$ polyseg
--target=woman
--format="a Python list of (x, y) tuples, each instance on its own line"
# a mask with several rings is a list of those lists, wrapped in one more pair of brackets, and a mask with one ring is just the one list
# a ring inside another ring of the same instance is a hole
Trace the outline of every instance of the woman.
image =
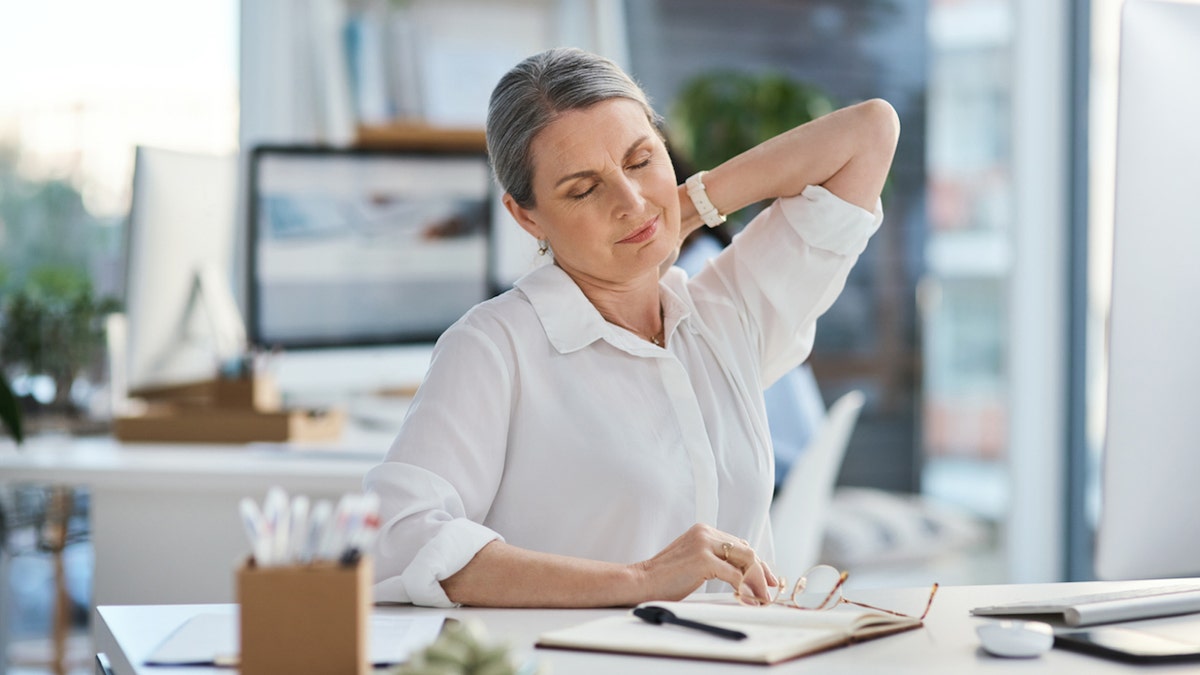
[[(504, 76), (492, 94), (487, 125), (489, 155), (508, 211), (554, 260), (517, 281), (516, 288), (472, 309), (438, 340), (427, 376), (385, 461), (366, 476), (365, 486), (381, 495), (383, 523), (376, 548), (376, 599), (439, 606), (610, 606), (684, 597), (710, 580), (728, 583), (746, 597), (765, 599), (777, 580), (762, 560), (772, 557), (768, 514), (774, 471), (761, 391), (808, 356), (817, 317), (829, 307), (882, 216), (876, 204), (898, 140), (898, 121), (888, 103), (870, 100), (800, 126), (677, 186), (655, 115), (639, 87), (611, 61), (573, 49), (555, 49), (530, 57)], [(693, 279), (669, 265), (687, 233), (747, 204), (778, 197), (732, 244)]]

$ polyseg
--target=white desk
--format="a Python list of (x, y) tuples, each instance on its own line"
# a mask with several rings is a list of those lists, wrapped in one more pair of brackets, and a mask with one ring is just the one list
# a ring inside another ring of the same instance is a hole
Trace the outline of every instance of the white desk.
[(378, 447), (377, 454), (364, 450), (283, 450), (262, 446), (171, 444), (122, 444), (107, 438), (83, 439), (35, 438), (18, 450), (9, 442), (0, 442), (0, 481), (65, 484), (89, 488), (91, 499), (91, 525), (94, 550), (93, 605), (226, 602), (234, 601), (233, 571), (237, 560), (250, 552), (239, 518), (237, 502), (246, 495), (261, 500), (270, 486), (279, 484), (290, 493), (332, 498), (361, 489), (363, 474), (385, 454), (390, 437), (354, 447)]
[[(1138, 582), (949, 587), (941, 589), (926, 623), (926, 628), (796, 660), (768, 669), (772, 675), (790, 673), (962, 673), (977, 672), (1064, 673), (1123, 673), (1145, 669), (1058, 649), (1039, 658), (1011, 660), (992, 658), (980, 650), (974, 627), (984, 620), (970, 617), (967, 610), (978, 605), (1110, 590), (1164, 582)], [(765, 673), (762, 666), (721, 664), (696, 661), (532, 649), (536, 636), (544, 631), (616, 613), (624, 610), (509, 610), (457, 609), (446, 612), (449, 616), (483, 621), (491, 638), (510, 644), (516, 656), (534, 655), (549, 673), (577, 675), (703, 674), (732, 672)], [(173, 606), (105, 606), (98, 609), (95, 649), (108, 655), (116, 675), (166, 675), (184, 670), (141, 666), (149, 652), (190, 616), (215, 609), (210, 605), (177, 605)], [(853, 598), (886, 607), (920, 608), (928, 588), (862, 591)], [(1138, 623), (1159, 633), (1193, 638), (1200, 633), (1200, 615)], [(1155, 666), (1154, 673), (1200, 673), (1199, 665)], [(442, 611), (408, 607), (386, 607), (375, 611), (404, 613)], [(228, 675), (228, 669), (189, 668), (186, 673)]]

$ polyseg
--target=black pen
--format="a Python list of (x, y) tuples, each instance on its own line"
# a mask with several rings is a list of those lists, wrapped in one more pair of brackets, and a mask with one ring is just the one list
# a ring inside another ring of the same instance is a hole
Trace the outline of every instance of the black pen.
[(651, 624), (658, 625), (669, 623), (706, 632), (719, 637), (734, 640), (741, 640), (747, 638), (746, 634), (742, 632), (680, 618), (668, 609), (657, 606), (644, 606), (633, 609), (634, 615)]

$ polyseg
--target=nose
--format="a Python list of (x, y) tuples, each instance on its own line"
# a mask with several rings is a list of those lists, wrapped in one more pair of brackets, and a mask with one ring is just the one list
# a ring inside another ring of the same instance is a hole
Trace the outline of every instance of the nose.
[(641, 215), (645, 211), (646, 201), (642, 194), (641, 184), (626, 175), (622, 175), (616, 183), (614, 192), (615, 204), (615, 214), (618, 219)]

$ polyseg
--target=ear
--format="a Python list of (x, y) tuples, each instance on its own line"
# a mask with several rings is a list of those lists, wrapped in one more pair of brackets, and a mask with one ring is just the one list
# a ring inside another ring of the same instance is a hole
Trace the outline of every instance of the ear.
[(534, 237), (539, 240), (546, 239), (543, 230), (539, 227), (531, 210), (523, 207), (516, 203), (514, 198), (507, 192), (502, 196), (502, 201), (505, 207), (513, 218), (523, 229)]

